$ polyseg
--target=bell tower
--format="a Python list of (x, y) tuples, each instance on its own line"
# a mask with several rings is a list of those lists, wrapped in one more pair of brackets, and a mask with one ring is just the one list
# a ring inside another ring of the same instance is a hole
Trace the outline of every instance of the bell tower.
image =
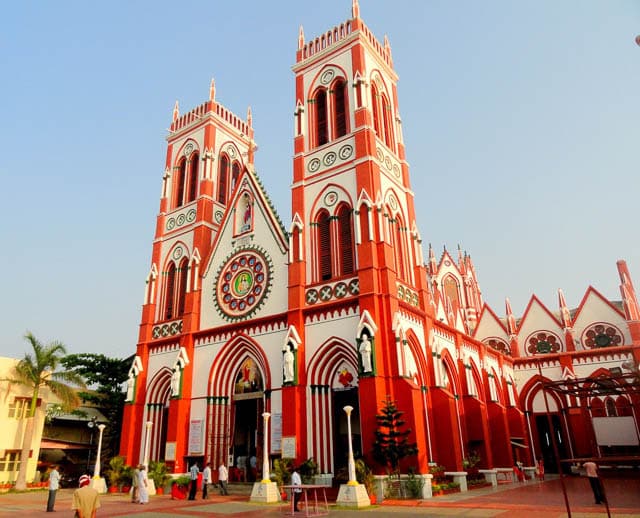
[[(398, 105), (397, 82), (389, 39), (379, 41), (361, 19), (358, 1), (353, 0), (350, 19), (307, 42), (302, 27), (299, 32), (295, 66), (295, 100), (292, 211), (293, 222), (290, 230), (289, 321), (299, 331), (305, 327), (305, 314), (325, 309), (325, 333), (315, 329), (302, 338), (302, 350), (325, 340), (330, 342), (339, 326), (329, 315), (340, 315), (339, 306), (354, 296), (359, 323), (349, 331), (358, 370), (359, 417), (362, 441), (370, 444), (376, 427), (375, 416), (386, 395), (405, 402), (407, 409), (414, 407), (411, 394), (398, 390), (392, 378), (413, 376), (415, 368), (405, 362), (402, 318), (422, 319), (432, 311), (420, 237), (416, 224), (414, 195), (411, 191)], [(422, 425), (415, 423), (420, 418), (407, 415), (411, 427), (417, 434)], [(316, 382), (303, 372), (300, 379), (312, 385)], [(358, 349), (365, 340), (367, 358)], [(284, 432), (298, 434), (304, 430), (289, 429)], [(285, 392), (283, 405), (293, 394)], [(420, 460), (426, 468), (426, 456)]]

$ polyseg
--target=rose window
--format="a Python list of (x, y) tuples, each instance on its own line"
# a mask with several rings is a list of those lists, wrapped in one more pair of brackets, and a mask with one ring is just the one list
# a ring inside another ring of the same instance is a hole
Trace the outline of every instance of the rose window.
[(612, 326), (605, 323), (598, 323), (590, 326), (583, 334), (583, 343), (586, 348), (593, 348), (610, 347), (622, 345), (623, 339), (619, 330)]
[(494, 349), (504, 354), (511, 355), (511, 351), (509, 346), (505, 341), (495, 338), (491, 338), (483, 341), (484, 343)]
[(540, 354), (555, 353), (560, 351), (561, 347), (560, 341), (557, 336), (546, 332), (538, 332), (531, 336), (527, 341), (527, 351), (531, 354)]
[(232, 318), (246, 317), (253, 313), (259, 306), (268, 290), (270, 282), (266, 258), (255, 250), (245, 250), (230, 257), (222, 267), (217, 278), (215, 300), (218, 309), (224, 316)]

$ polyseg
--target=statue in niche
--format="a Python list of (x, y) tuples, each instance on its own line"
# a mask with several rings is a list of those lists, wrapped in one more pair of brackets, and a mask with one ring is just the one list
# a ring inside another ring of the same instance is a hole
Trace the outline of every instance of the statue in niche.
[(283, 349), (284, 350), (283, 361), (283, 374), (284, 382), (294, 382), (294, 366), (295, 358), (290, 345), (285, 345)]
[(359, 348), (361, 359), (363, 372), (366, 373), (372, 372), (372, 361), (371, 356), (372, 350), (371, 343), (367, 334), (363, 334), (362, 337)]
[(133, 401), (134, 396), (135, 378), (133, 374), (131, 373), (130, 372), (127, 381), (126, 401)]
[(171, 379), (171, 393), (172, 397), (176, 397), (180, 395), (180, 391), (181, 371), (179, 367), (175, 367)]

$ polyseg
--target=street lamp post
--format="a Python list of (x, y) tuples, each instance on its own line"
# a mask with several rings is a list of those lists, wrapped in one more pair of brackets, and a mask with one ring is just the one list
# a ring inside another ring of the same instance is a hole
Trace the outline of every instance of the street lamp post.
[(97, 418), (94, 415), (87, 423), (87, 425), (90, 430), (90, 442), (88, 450), (86, 471), (89, 472), (90, 460), (93, 444), (93, 438), (95, 429), (96, 421)]
[(269, 471), (269, 463), (268, 440), (268, 422), (270, 415), (269, 411), (262, 414), (264, 420), (263, 431), (263, 454), (262, 467), (263, 465), (262, 483), (266, 483), (270, 482)]
[(104, 424), (98, 424), (99, 435), (99, 439), (97, 452), (94, 471), (93, 479), (100, 479), (100, 461), (102, 441), (103, 434), (104, 428), (107, 426)]
[(145, 443), (144, 456), (143, 462), (144, 466), (148, 469), (149, 464), (150, 446), (150, 436), (153, 423), (152, 421), (146, 421)]
[(353, 406), (348, 405), (343, 408), (347, 416), (348, 444), (348, 474), (349, 478), (348, 485), (358, 485), (357, 478), (356, 480), (355, 463), (353, 453), (352, 443), (351, 422), (351, 414), (353, 410)]

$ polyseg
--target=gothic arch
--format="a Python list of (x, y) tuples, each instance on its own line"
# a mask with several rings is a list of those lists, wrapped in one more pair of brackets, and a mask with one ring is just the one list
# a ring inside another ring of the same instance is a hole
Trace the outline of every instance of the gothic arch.
[[(164, 458), (164, 451), (163, 447), (166, 440), (166, 434), (168, 418), (168, 408), (171, 395), (171, 369), (167, 367), (162, 367), (153, 377), (148, 383), (145, 405), (146, 406), (144, 422), (153, 422), (149, 439), (149, 460), (160, 460)], [(144, 461), (143, 457), (145, 449), (145, 428), (143, 427), (141, 431), (140, 446), (140, 462)]]
[(334, 473), (333, 454), (333, 426), (336, 412), (333, 408), (332, 387), (336, 384), (336, 380), (339, 376), (339, 369), (344, 366), (353, 381), (357, 382), (358, 360), (355, 346), (339, 338), (333, 337), (320, 346), (311, 358), (308, 365), (308, 377), (311, 395), (308, 401), (307, 415), (309, 416), (307, 427), (308, 437), (310, 438), (307, 455), (316, 459), (321, 473)]

